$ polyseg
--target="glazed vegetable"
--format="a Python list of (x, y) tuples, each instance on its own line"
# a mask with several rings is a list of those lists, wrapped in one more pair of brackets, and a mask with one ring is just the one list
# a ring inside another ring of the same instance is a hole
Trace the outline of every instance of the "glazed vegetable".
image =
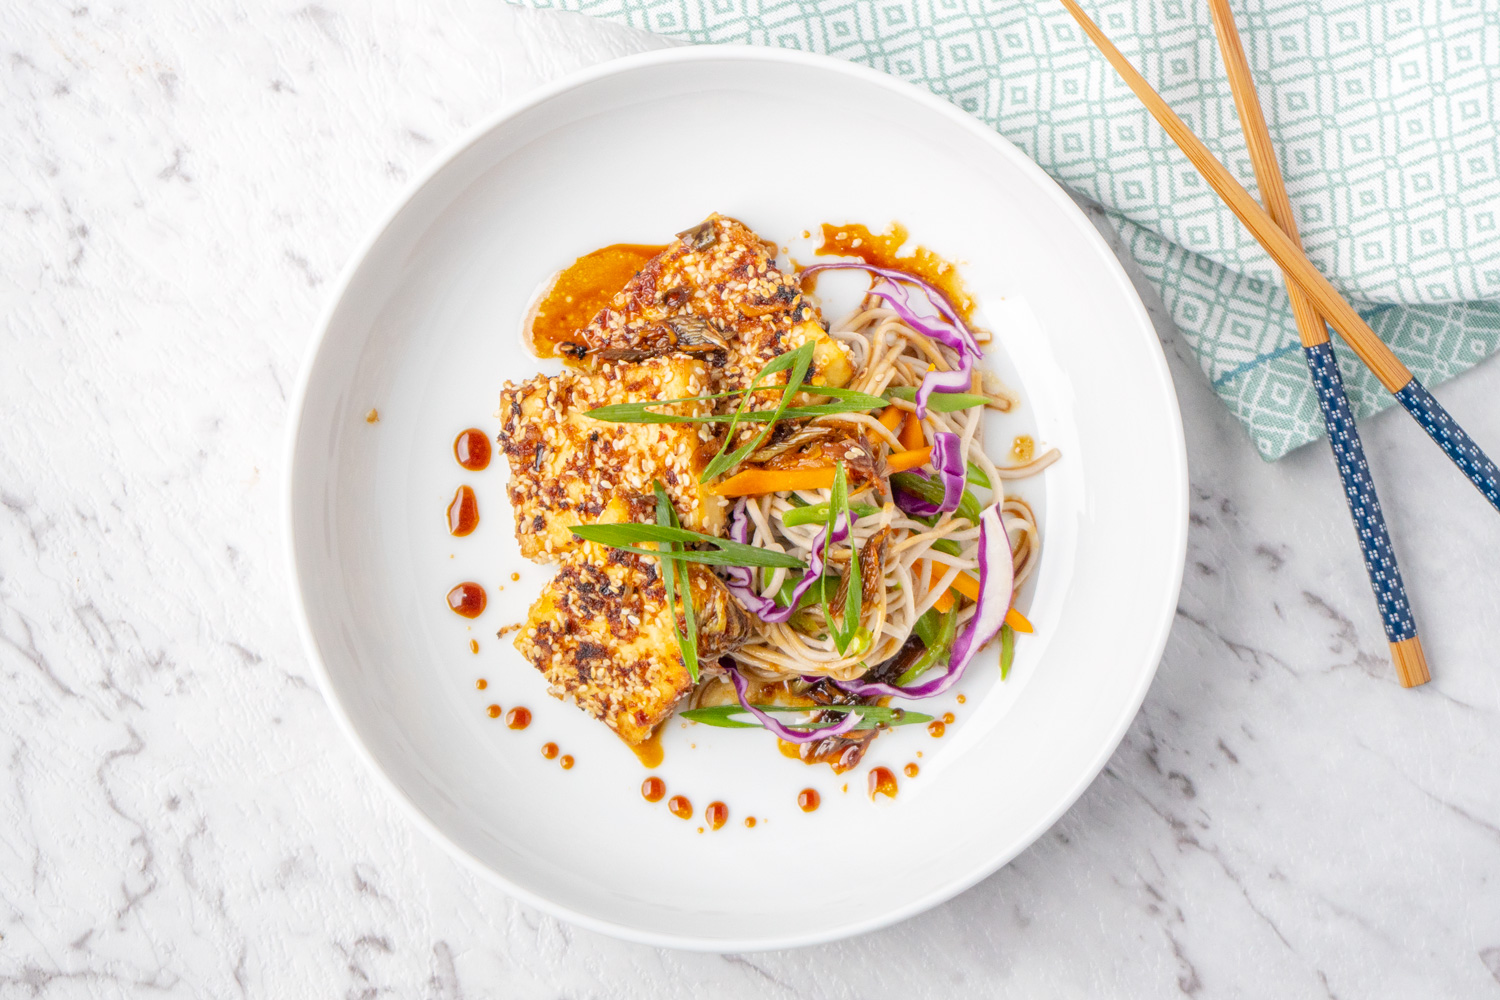
[[(727, 497), (759, 496), (771, 493), (832, 488), (834, 474), (833, 466), (811, 466), (791, 469), (748, 469), (731, 476), (711, 488), (715, 494)], [(931, 455), (931, 448), (923, 448), (912, 451), (897, 452), (889, 456), (886, 467), (892, 472), (901, 472), (917, 468), (927, 463)]]

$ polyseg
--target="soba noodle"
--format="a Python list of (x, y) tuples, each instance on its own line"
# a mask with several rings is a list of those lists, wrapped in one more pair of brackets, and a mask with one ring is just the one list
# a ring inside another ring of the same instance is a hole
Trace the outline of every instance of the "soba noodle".
[[(809, 676), (849, 680), (898, 654), (918, 619), (936, 603), (961, 572), (978, 573), (979, 527), (953, 512), (940, 514), (932, 526), (911, 518), (892, 502), (882, 502), (869, 482), (849, 490), (849, 502), (879, 507), (879, 513), (858, 519), (847, 542), (828, 550), (831, 573), (847, 572), (851, 551), (890, 527), (883, 587), (875, 603), (862, 606), (862, 623), (872, 638), (865, 646), (840, 655), (816, 601), (785, 624), (758, 622), (759, 635), (732, 655), (746, 675), (769, 683)], [(953, 351), (910, 328), (894, 311), (880, 307), (862, 309), (830, 333), (849, 347), (856, 373), (847, 388), (878, 395), (895, 386), (918, 386), (931, 365), (949, 371), (957, 364)], [(975, 391), (986, 396), (989, 404), (948, 413), (927, 410), (926, 439), (941, 431), (957, 434), (962, 443), (963, 457), (988, 476), (1010, 540), (1017, 587), (1032, 573), (1039, 557), (1040, 538), (1033, 510), (1021, 499), (1004, 495), (1005, 482), (1036, 474), (1058, 458), (1054, 448), (1017, 467), (998, 468), (984, 451), (983, 426), (986, 409), (1011, 410), (1016, 398), (1005, 388), (976, 379)], [(817, 523), (788, 527), (781, 517), (798, 506), (830, 501), (830, 489), (775, 493), (747, 500), (751, 544), (810, 560), (821, 529)], [(817, 438), (841, 424), (853, 426), (901, 451), (896, 435), (871, 415), (850, 413), (814, 418), (783, 441), (762, 449), (750, 460), (764, 461)], [(772, 598), (787, 579), (786, 569), (759, 571), (759, 593)], [(968, 603), (957, 613), (960, 628), (975, 614), (975, 605)], [(945, 539), (958, 547), (957, 556), (934, 548), (934, 543)], [(899, 400), (893, 405), (914, 412), (915, 404)]]

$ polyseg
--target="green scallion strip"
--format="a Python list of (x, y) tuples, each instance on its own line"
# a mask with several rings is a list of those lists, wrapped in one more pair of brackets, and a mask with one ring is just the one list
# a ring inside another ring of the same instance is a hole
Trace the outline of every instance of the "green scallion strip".
[(1014, 655), (1015, 634), (1012, 628), (1007, 624), (1002, 626), (1000, 633), (1000, 662), (1001, 678), (1003, 682), (1007, 677), (1013, 661)]
[[(891, 475), (890, 480), (892, 486), (917, 496), (931, 503), (940, 503), (944, 496), (944, 487), (937, 477), (928, 478), (914, 473), (904, 472)], [(977, 525), (981, 515), (981, 507), (972, 493), (965, 489), (954, 516), (968, 519), (971, 523)]]
[(972, 484), (984, 489), (993, 489), (992, 484), (986, 473), (976, 465), (972, 460), (967, 463), (967, 481)]
[[(788, 527), (817, 523), (826, 523), (830, 504), (826, 501), (785, 511), (781, 516), (783, 523)], [(857, 503), (849, 505), (849, 509), (856, 519), (872, 516), (879, 513), (881, 508), (866, 504)]]
[[(674, 636), (678, 644), (683, 662), (694, 685), (698, 682), (697, 631), (689, 571), (685, 564), (679, 565), (675, 555), (678, 546), (671, 542), (663, 542), (659, 551), (665, 595)], [(653, 480), (653, 488), (657, 499), (656, 514), (658, 526), (665, 528), (676, 528), (676, 513), (666, 492), (659, 481)], [(679, 571), (682, 582), (682, 594), (684, 609), (684, 628), (679, 631), (674, 597)]]
[[(896, 726), (931, 722), (932, 716), (899, 708), (864, 705), (839, 705), (795, 707), (757, 704), (755, 708), (768, 713), (806, 713), (816, 711), (839, 715), (854, 711), (860, 715), (861, 723), (855, 731), (874, 728), (879, 725)], [(682, 718), (707, 725), (725, 728), (760, 728), (758, 723), (740, 721), (733, 716), (749, 713), (737, 703), (687, 710), (679, 713)], [(836, 724), (836, 720), (821, 720), (816, 723), (785, 723), (789, 728), (814, 730)]]
[(749, 443), (728, 454), (723, 451), (733, 439), (738, 420), (731, 420), (722, 448), (700, 475), (700, 482), (708, 482), (740, 464), (762, 444), (786, 410), (793, 394), (790, 390), (801, 385), (812, 360), (814, 344), (810, 341), (793, 351), (779, 356), (766, 364), (755, 377), (736, 414), (742, 413), (744, 404), (758, 388), (761, 379), (780, 371), (790, 369), (786, 386), (782, 387), (777, 408), (758, 433)]
[[(947, 413), (984, 405), (990, 401), (984, 396), (968, 393), (933, 392), (928, 396), (927, 409), (934, 412)], [(887, 396), (909, 402), (915, 402), (917, 388), (908, 386), (896, 386), (887, 389)]]
[(715, 565), (774, 568), (805, 569), (805, 564), (792, 555), (714, 537), (670, 524), (662, 524), (659, 517), (657, 524), (615, 524), (574, 526), (571, 530), (576, 537), (614, 548), (649, 555), (656, 555), (658, 551), (636, 547), (641, 542), (700, 544), (708, 544), (716, 547), (715, 551), (674, 550), (676, 560)]

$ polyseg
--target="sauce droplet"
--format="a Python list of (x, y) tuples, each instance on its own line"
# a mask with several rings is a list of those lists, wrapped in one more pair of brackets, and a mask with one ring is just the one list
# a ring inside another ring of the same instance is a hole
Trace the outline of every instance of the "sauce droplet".
[(456, 460), (464, 468), (471, 471), (482, 471), (488, 466), (491, 456), (491, 446), (486, 434), (475, 428), (470, 428), (461, 432), (456, 438), (453, 446)]
[(529, 726), (532, 716), (530, 710), (524, 707), (518, 706), (507, 712), (506, 723), (511, 730), (523, 730)]
[(486, 711), (490, 718), (498, 718), (501, 714), (502, 710), (500, 705), (496, 704), (492, 704), (487, 707)]
[(448, 524), (451, 536), (462, 537), (471, 534), (480, 522), (476, 495), (469, 485), (460, 485), (447, 509)]
[(709, 804), (705, 810), (704, 819), (711, 830), (719, 830), (727, 820), (729, 815), (727, 805), (719, 800)]
[(641, 794), (646, 801), (654, 803), (660, 801), (665, 794), (666, 787), (664, 782), (660, 777), (652, 776), (644, 780), (641, 787)]
[(869, 774), (868, 785), (869, 794), (872, 799), (878, 794), (882, 794), (894, 799), (898, 791), (897, 781), (894, 774), (887, 767), (879, 766), (872, 769)]
[(903, 769), (904, 774), (909, 778), (915, 778), (919, 773), (919, 768), (917, 764), (913, 762), (905, 765)]
[(519, 572), (512, 572), (510, 575), (510, 580), (513, 582), (518, 582), (521, 578)]
[(815, 789), (809, 788), (805, 788), (798, 794), (797, 803), (800, 809), (805, 812), (810, 812), (814, 811), (819, 807), (820, 801), (820, 795)]
[(1013, 457), (1022, 464), (1030, 462), (1034, 456), (1035, 448), (1034, 439), (1029, 435), (1022, 434), (1015, 437), (1011, 451)]
[(556, 758), (559, 752), (557, 744), (549, 742), (544, 744), (541, 750), (542, 754), (545, 758), (550, 760)]
[(487, 680), (483, 678), (476, 679), (476, 689), (481, 690), (485, 690), (488, 685)]
[(487, 601), (486, 593), (480, 585), (470, 582), (465, 582), (454, 587), (447, 595), (447, 600), (451, 610), (463, 617), (472, 619), (478, 616), (484, 611)]
[(476, 639), (470, 639), (470, 645), (471, 653), (476, 655), (479, 651), (479, 645)]
[(664, 758), (664, 752), (661, 742), (661, 734), (659, 729), (638, 745), (631, 745), (631, 749), (645, 768), (654, 768), (661, 764)]
[(744, 825), (748, 828), (754, 828), (757, 822), (756, 817), (750, 816), (744, 820)]
[(572, 768), (575, 762), (573, 756), (565, 754), (561, 757), (559, 762), (562, 769), (567, 770)]
[(956, 699), (958, 704), (962, 705), (966, 703), (966, 697), (963, 693), (958, 694)]
[(569, 361), (579, 359), (575, 334), (590, 323), (599, 311), (609, 305), (614, 296), (651, 259), (664, 250), (665, 246), (615, 244), (592, 252), (576, 259), (571, 265), (559, 273), (532, 311), (523, 330), (523, 341), (531, 352), (541, 358), (562, 356)]
[(955, 721), (955, 715), (949, 711), (942, 716), (942, 721), (946, 724), (953, 724)]
[(380, 420), (378, 409), (372, 408), (367, 413), (365, 417), (365, 421), (370, 424), (376, 423)]
[(933, 720), (928, 724), (927, 729), (930, 736), (934, 738), (941, 738), (945, 732), (945, 723), (941, 720)]
[(668, 808), (677, 817), (685, 820), (690, 819), (693, 813), (691, 802), (687, 797), (680, 795), (674, 795), (668, 802)]

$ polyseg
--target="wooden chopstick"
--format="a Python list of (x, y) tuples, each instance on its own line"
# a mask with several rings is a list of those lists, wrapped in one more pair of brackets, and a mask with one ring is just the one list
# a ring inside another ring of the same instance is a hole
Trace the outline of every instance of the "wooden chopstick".
[[(1324, 321), (1300, 287), (1288, 281), (1288, 297), (1315, 386), (1368, 573), (1381, 614), (1399, 683), (1408, 688), (1428, 682), (1430, 675), (1381, 508), (1350, 407), (1344, 393)], [(1291, 206), (1229, 0), (1208, 0), (1261, 197), (1271, 218), (1289, 238), (1301, 244)]]
[(1388, 391), (1394, 395), (1496, 509), (1500, 511), (1500, 471), (1308, 259), (1296, 240), (1289, 236), (1199, 140), (1074, 0), (1060, 0), (1084, 31), (1174, 141), (1288, 277), (1288, 281), (1301, 287), (1318, 311), (1343, 338)]

